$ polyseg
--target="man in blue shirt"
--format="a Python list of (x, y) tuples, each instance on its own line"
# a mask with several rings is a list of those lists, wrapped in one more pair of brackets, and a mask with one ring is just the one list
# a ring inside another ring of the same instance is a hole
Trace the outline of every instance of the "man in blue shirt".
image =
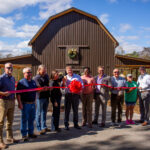
[(7, 148), (8, 146), (4, 143), (3, 138), (3, 130), (4, 122), (5, 118), (7, 118), (6, 131), (7, 135), (6, 135), (8, 143), (13, 143), (17, 141), (13, 138), (13, 136), (12, 127), (14, 115), (15, 103), (15, 96), (14, 94), (10, 94), (9, 91), (11, 91), (15, 90), (15, 79), (12, 75), (13, 69), (13, 67), (11, 63), (6, 63), (5, 66), (5, 72), (0, 77), (0, 148)]
[[(32, 91), (34, 92), (29, 92), (19, 93), (17, 94), (18, 106), (21, 110), (21, 128), (22, 140), (24, 141), (28, 141), (28, 137), (30, 138), (34, 138), (38, 137), (34, 134), (34, 129), (35, 111), (35, 107), (36, 91)], [(17, 90), (30, 89), (37, 88), (36, 84), (34, 80), (32, 80), (32, 75), (31, 68), (27, 68), (29, 67), (23, 69), (24, 78), (20, 80), (17, 86)], [(28, 136), (27, 138), (27, 134), (28, 132)]]
[[(66, 89), (65, 100), (65, 117), (64, 122), (65, 126), (65, 130), (69, 130), (69, 116), (71, 108), (72, 105), (73, 111), (73, 117), (74, 127), (77, 129), (81, 129), (78, 124), (78, 110), (80, 95), (80, 93), (78, 94), (71, 93), (69, 89), (68, 88)], [(66, 69), (67, 74), (63, 81), (63, 85), (67, 86), (68, 87), (68, 85), (72, 82), (70, 81), (76, 80), (81, 82), (83, 86), (83, 82), (80, 76), (76, 74), (73, 73), (72, 68), (71, 66), (67, 66)]]
[[(112, 125), (115, 125), (116, 117), (116, 110), (118, 107), (118, 122), (121, 126), (120, 122), (121, 124), (122, 118), (122, 107), (124, 99), (124, 91), (120, 89), (114, 89), (113, 91), (112, 89), (111, 96), (111, 104), (112, 110), (111, 115)], [(119, 69), (115, 68), (113, 71), (113, 75), (115, 75), (111, 77), (112, 86), (115, 87), (127, 87), (127, 84), (125, 78), (119, 76)]]

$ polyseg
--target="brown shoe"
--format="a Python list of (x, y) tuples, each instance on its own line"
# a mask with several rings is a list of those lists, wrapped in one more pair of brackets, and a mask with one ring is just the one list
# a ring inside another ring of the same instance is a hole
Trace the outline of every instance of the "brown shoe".
[(47, 131), (45, 132), (50, 132), (52, 131), (48, 128), (44, 129)]
[(87, 125), (86, 124), (84, 121), (82, 124), (83, 127)]
[(91, 128), (92, 128), (92, 124), (89, 124), (88, 127)]
[(142, 126), (144, 126), (148, 125), (148, 122), (144, 121), (146, 122), (142, 123)]
[(11, 144), (16, 143), (18, 143), (20, 141), (13, 138), (9, 138), (11, 139), (6, 139), (7, 143)]
[(0, 149), (4, 149), (9, 148), (7, 147), (9, 146), (4, 143), (0, 143)]
[(40, 131), (40, 135), (42, 135), (46, 134), (46, 129), (44, 129)]
[(98, 126), (101, 127), (105, 127), (105, 123), (102, 123)]

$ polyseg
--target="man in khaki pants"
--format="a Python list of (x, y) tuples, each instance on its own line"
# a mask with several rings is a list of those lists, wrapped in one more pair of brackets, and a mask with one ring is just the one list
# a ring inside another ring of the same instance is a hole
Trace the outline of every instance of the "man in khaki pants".
[(82, 109), (83, 121), (82, 126), (86, 126), (87, 121), (88, 123), (88, 127), (91, 128), (92, 128), (92, 107), (93, 99), (94, 89), (94, 85), (86, 86), (88, 84), (94, 84), (95, 82), (94, 78), (90, 75), (90, 69), (89, 67), (85, 67), (84, 70), (84, 75), (82, 76), (81, 77), (85, 86), (84, 87), (82, 93)]
[(12, 131), (12, 127), (14, 115), (15, 101), (15, 96), (14, 94), (10, 94), (9, 91), (14, 90), (15, 90), (15, 79), (12, 75), (13, 67), (11, 63), (6, 63), (4, 68), (5, 70), (4, 74), (0, 75), (0, 148), (7, 148), (8, 146), (4, 143), (3, 138), (3, 130), (4, 122), (5, 118), (7, 118), (6, 129), (7, 142), (12, 143), (16, 142), (18, 141), (14, 140)]

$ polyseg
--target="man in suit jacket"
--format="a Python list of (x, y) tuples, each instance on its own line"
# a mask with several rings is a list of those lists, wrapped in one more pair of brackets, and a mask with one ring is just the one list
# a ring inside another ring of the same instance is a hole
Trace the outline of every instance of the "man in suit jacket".
[[(99, 110), (101, 104), (102, 110), (102, 120), (100, 126), (100, 127), (104, 127), (105, 126), (106, 116), (107, 101), (110, 99), (109, 92), (109, 88), (104, 86), (98, 85), (96, 85), (95, 91), (95, 114), (94, 119), (92, 123), (94, 124), (98, 124)], [(98, 66), (98, 74), (95, 78), (95, 80), (96, 84), (105, 84), (111, 86), (111, 77), (104, 74), (104, 67), (102, 66)]]

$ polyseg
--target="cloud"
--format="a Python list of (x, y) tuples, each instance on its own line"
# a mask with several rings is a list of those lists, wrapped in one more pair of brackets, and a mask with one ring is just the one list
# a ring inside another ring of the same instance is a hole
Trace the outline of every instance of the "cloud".
[(17, 9), (24, 8), (22, 7), (29, 6), (33, 6), (39, 4), (40, 10), (39, 15), (41, 19), (46, 19), (50, 16), (61, 11), (63, 11), (63, 10), (71, 7), (71, 4), (73, 0), (0, 0), (0, 14), (7, 14)]
[(21, 38), (31, 38), (38, 30), (39, 28), (40, 27), (36, 25), (32, 25), (26, 24), (20, 27), (17, 27), (16, 29), (14, 21), (13, 22), (12, 18), (6, 18), (0, 17), (0, 35), (1, 37), (5, 37), (18, 38), (18, 37)]
[(15, 56), (27, 53), (27, 49), (29, 51), (31, 51), (31, 48), (28, 47), (28, 42), (30, 41), (24, 41), (17, 44), (10, 44), (6, 42), (0, 41), (0, 55), (4, 56), (8, 54), (13, 54), (11, 55)]
[(32, 25), (26, 24), (18, 28), (16, 33), (16, 37), (26, 38), (30, 38), (34, 36), (34, 34), (38, 31), (39, 27), (40, 26), (34, 25)]
[(99, 17), (100, 21), (104, 24), (107, 24), (109, 21), (109, 15), (105, 13), (103, 14)]
[(19, 13), (15, 14), (13, 18), (16, 20), (21, 20), (23, 18), (23, 14), (22, 13)]
[[(143, 50), (143, 47), (139, 45), (136, 44), (132, 44), (128, 42), (124, 42), (119, 45), (122, 47), (126, 54), (127, 53), (132, 53), (134, 51), (139, 52)], [(118, 51), (117, 47), (116, 50)]]
[(117, 41), (121, 44), (119, 44), (119, 48), (118, 46), (116, 49), (117, 52), (121, 51), (120, 47), (126, 52), (124, 53), (132, 53), (134, 51), (142, 51), (143, 49), (143, 47), (137, 44), (135, 44), (135, 42), (137, 43), (136, 39), (137, 40), (141, 39), (140, 38), (139, 36), (132, 35), (134, 36), (116, 36)]
[(120, 29), (118, 30), (122, 33), (123, 33), (133, 28), (132, 27), (130, 24), (120, 24)]
[(124, 42), (128, 40), (129, 41), (138, 40), (139, 38), (139, 36), (134, 36), (136, 35), (132, 36), (118, 36), (115, 38), (119, 41), (117, 42)]
[(148, 31), (149, 32), (150, 31), (150, 27), (139, 27), (144, 31)]
[(46, 6), (45, 4), (41, 4), (40, 7), (40, 11), (39, 13), (40, 19), (46, 19), (52, 15), (60, 12), (71, 7), (72, 0), (55, 0), (51, 1), (51, 0), (47, 2), (46, 1)]

